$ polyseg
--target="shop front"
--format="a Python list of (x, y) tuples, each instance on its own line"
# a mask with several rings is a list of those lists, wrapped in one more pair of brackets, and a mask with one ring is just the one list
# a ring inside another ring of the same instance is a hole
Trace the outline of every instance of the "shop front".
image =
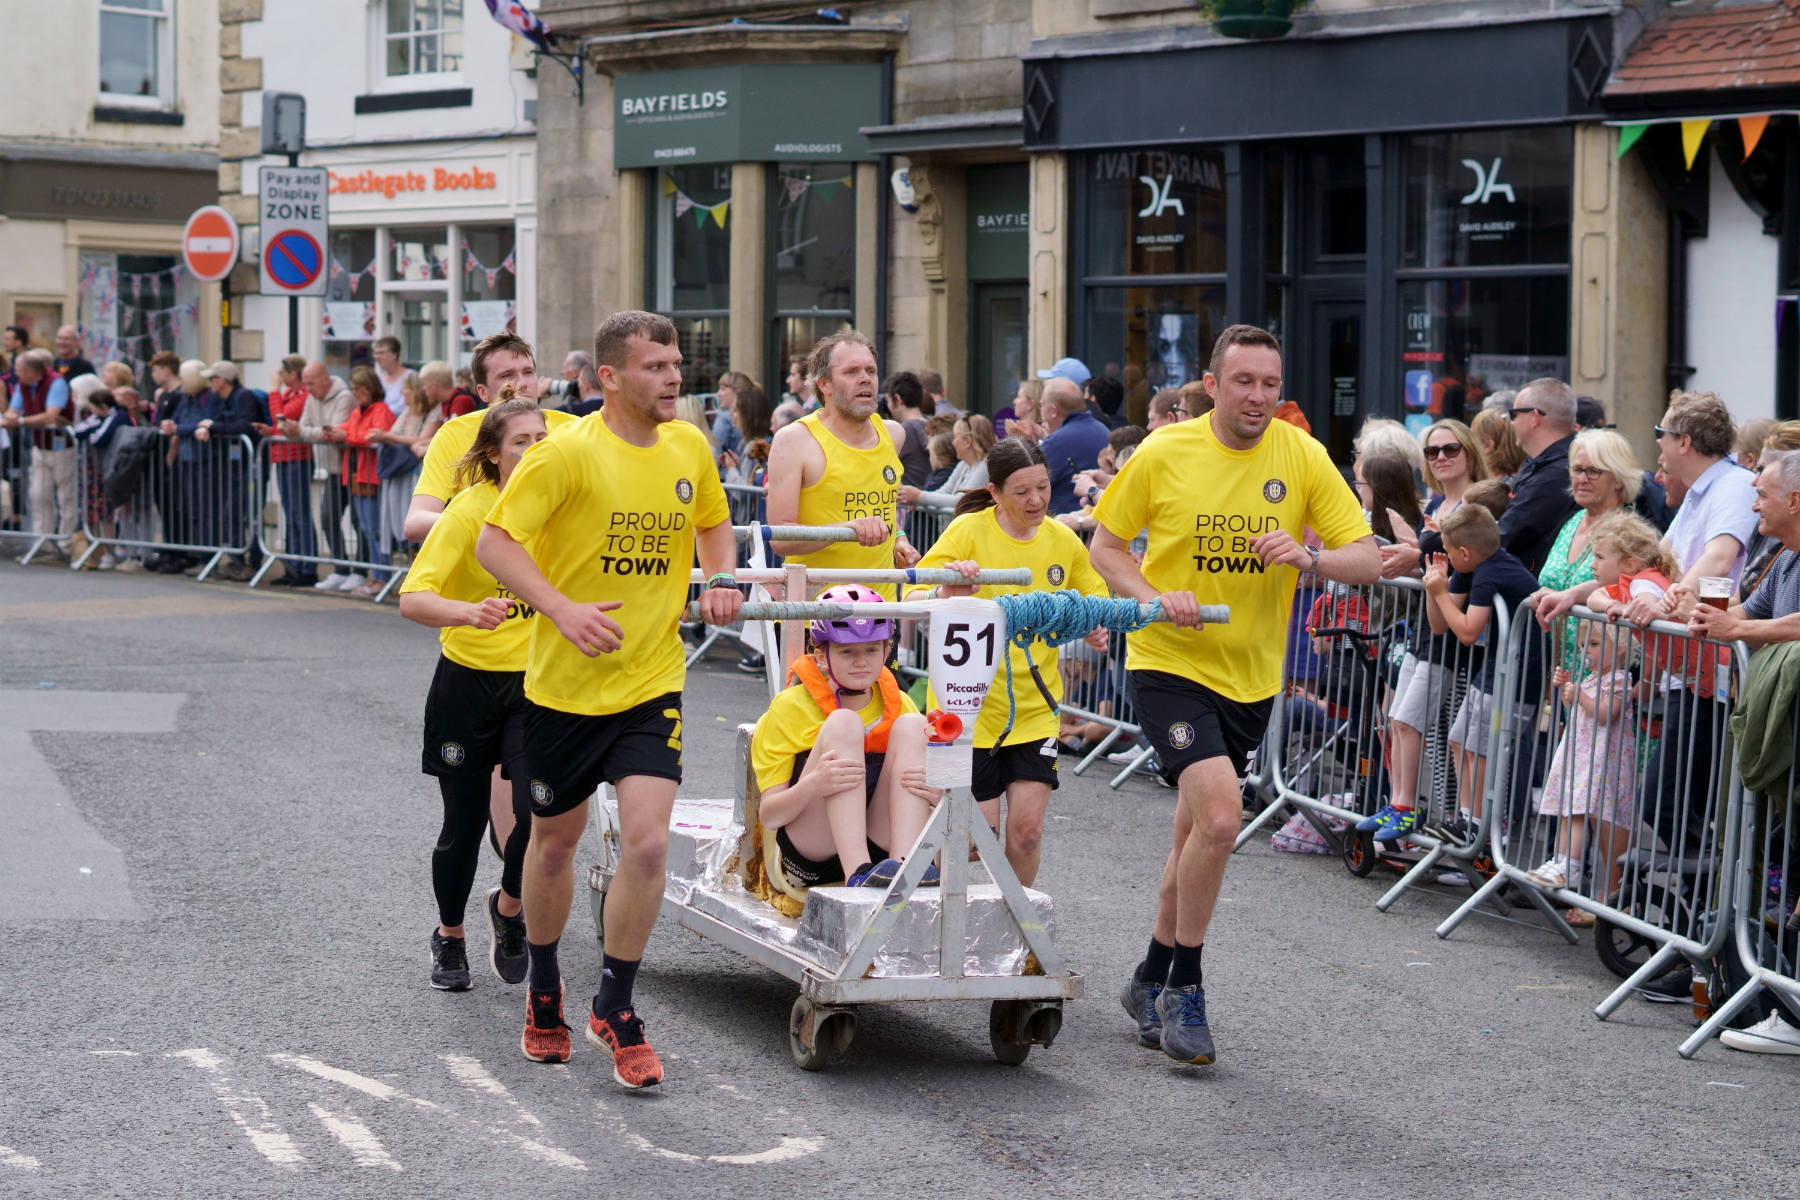
[[(1065, 279), (1039, 279), (1041, 257), (1033, 256), (1033, 290), (1066, 294), (1066, 313), (1036, 320), (1035, 357), (1050, 358), (1049, 340), (1124, 383), (1129, 411), (1140, 420), (1151, 393), (1201, 377), (1215, 337), (1227, 324), (1245, 321), (1272, 328), (1286, 344), (1287, 390), (1341, 463), (1362, 420), (1380, 414), (1420, 428), (1440, 416), (1466, 418), (1493, 392), (1546, 374), (1572, 380), (1578, 303), (1608, 304), (1607, 289), (1572, 289), (1578, 183), (1588, 160), (1588, 210), (1618, 202), (1607, 151), (1577, 135), (1603, 83), (1611, 32), (1604, 18), (1394, 32), (1383, 37), (1187, 49), (1057, 58), (1055, 43), (1037, 45), (1025, 71), (1025, 145), (1066, 163), (1067, 189), (1031, 196), (1039, 227), (1063, 231), (1070, 267)], [(1503, 77), (1457, 67), (1479, 61), (1520, 64)], [(1577, 388), (1602, 393), (1605, 370)], [(1384, 80), (1382, 88), (1347, 86), (1358, 80)]]
[(180, 246), (185, 220), (194, 209), (217, 201), (217, 162), (206, 155), (136, 151), (109, 151), (105, 162), (89, 151), (62, 150), (0, 154), (0, 324), (25, 326), (35, 345), (49, 347), (58, 326), (77, 325), (86, 356), (94, 362), (125, 361), (145, 381), (150, 356), (167, 349), (187, 358), (217, 352), (217, 289), (196, 282), (181, 265)]
[[(404, 155), (376, 158), (372, 149), (314, 153), (307, 163), (328, 168), (331, 231), (325, 298), (313, 303), (312, 347), (335, 372), (368, 360), (374, 338), (392, 335), (400, 340), (402, 361), (413, 367), (434, 359), (465, 367), (481, 337), (506, 329), (531, 339), (534, 322), (536, 217), (534, 148), (530, 139), (505, 139), (452, 147), (407, 147)], [(269, 356), (278, 360), (281, 351), (271, 344)]]

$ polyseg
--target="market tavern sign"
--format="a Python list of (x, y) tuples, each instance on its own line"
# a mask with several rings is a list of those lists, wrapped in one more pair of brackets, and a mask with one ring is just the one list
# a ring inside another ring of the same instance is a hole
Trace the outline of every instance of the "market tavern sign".
[(615, 127), (615, 165), (620, 169), (744, 161), (870, 161), (876, 157), (859, 128), (881, 123), (879, 64), (761, 64), (620, 75), (614, 79)]

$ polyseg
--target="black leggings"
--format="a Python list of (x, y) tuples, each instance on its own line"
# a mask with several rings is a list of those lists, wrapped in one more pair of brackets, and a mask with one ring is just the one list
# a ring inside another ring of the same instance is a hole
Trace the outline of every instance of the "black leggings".
[[(432, 856), (432, 878), (441, 924), (451, 928), (462, 925), (489, 819), (490, 775), (439, 777), (444, 807), (444, 823)], [(531, 817), (528, 779), (520, 765), (511, 769), (514, 827), (504, 846), (501, 887), (508, 896), (520, 898), (523, 860), (528, 842)]]

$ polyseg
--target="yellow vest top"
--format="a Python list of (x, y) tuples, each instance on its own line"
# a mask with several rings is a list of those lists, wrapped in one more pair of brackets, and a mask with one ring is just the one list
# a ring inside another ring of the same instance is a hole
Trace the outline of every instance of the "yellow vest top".
[[(819, 411), (800, 419), (824, 452), (827, 468), (816, 483), (801, 490), (797, 520), (800, 525), (832, 525), (867, 516), (881, 516), (889, 526), (889, 537), (879, 546), (866, 547), (854, 542), (834, 543), (807, 554), (791, 556), (788, 560), (816, 568), (892, 569), (897, 515), (897, 491), (902, 466), (884, 422), (877, 415), (869, 418), (877, 433), (877, 444), (869, 449), (857, 449), (844, 443), (824, 425)], [(893, 588), (876, 589), (892, 599)]]

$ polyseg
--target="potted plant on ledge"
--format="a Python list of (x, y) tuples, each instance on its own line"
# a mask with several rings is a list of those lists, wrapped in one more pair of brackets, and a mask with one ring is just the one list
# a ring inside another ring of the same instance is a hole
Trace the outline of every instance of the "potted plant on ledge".
[(1196, 0), (1197, 7), (1202, 15), (1211, 19), (1215, 31), (1222, 36), (1245, 39), (1265, 39), (1282, 37), (1292, 30), (1292, 15), (1306, 6), (1307, 0)]

